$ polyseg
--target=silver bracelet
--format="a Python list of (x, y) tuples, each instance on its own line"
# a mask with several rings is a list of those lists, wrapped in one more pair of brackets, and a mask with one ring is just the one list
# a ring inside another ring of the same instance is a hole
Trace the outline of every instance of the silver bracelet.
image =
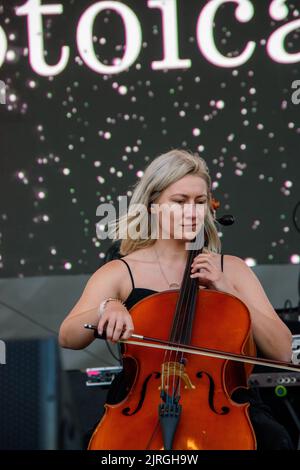
[(123, 300), (122, 302), (122, 299), (109, 297), (110, 298), (108, 298), (101, 302), (99, 306), (98, 311), (99, 318), (103, 315), (107, 302), (112, 301), (116, 301), (120, 302), (125, 308), (125, 304)]

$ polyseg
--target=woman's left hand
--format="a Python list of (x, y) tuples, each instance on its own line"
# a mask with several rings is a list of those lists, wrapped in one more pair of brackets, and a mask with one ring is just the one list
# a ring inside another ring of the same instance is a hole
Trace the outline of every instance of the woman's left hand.
[(191, 268), (191, 278), (198, 278), (200, 284), (212, 288), (219, 290), (223, 290), (222, 287), (225, 282), (225, 278), (224, 274), (221, 269), (221, 255), (214, 253), (202, 253), (194, 258)]

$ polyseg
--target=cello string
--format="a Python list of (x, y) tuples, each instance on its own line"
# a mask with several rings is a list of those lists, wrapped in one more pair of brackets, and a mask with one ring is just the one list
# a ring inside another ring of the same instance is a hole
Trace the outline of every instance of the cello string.
[[(185, 304), (185, 308), (183, 311), (183, 303), (185, 299), (186, 295), (186, 291), (189, 287), (188, 278), (187, 276), (190, 264), (191, 253), (189, 251), (186, 267), (184, 274), (183, 280), (183, 284), (181, 292), (181, 296), (176, 307), (176, 311), (175, 320), (173, 324), (172, 331), (172, 339), (176, 342), (180, 342), (178, 336), (179, 332), (182, 336), (182, 329), (186, 322), (186, 309), (187, 303)], [(173, 370), (172, 396), (172, 404), (174, 404), (176, 393), (180, 395), (181, 389), (181, 382), (180, 375), (176, 379), (176, 375)], [(174, 368), (178, 362), (178, 351), (174, 350), (176, 352), (170, 353), (170, 357), (174, 356), (173, 357)], [(181, 353), (181, 358), (183, 357), (183, 353)], [(177, 385), (175, 387), (175, 380)]]
[[(192, 281), (189, 276), (190, 272), (190, 265), (192, 260), (195, 255), (195, 250), (189, 250), (186, 272), (185, 273), (185, 283), (182, 290), (183, 294), (181, 300), (181, 302), (185, 301), (185, 307), (183, 311), (182, 307), (182, 303), (180, 304), (179, 309), (183, 313), (177, 321), (176, 329), (177, 333), (177, 338), (173, 338), (178, 340), (178, 331), (182, 335), (184, 326), (188, 326), (187, 319), (187, 314), (189, 307), (190, 299), (193, 287)], [(185, 337), (187, 340), (187, 328), (185, 333)], [(181, 325), (179, 329), (179, 322), (181, 319)], [(183, 337), (180, 338), (183, 339)]]
[[(172, 361), (174, 355), (174, 351), (165, 351), (164, 359), (164, 363), (167, 363), (167, 370), (166, 374), (167, 378), (166, 383), (167, 396), (167, 400), (169, 400), (170, 380), (171, 374), (172, 372), (170, 371), (171, 363), (173, 362), (176, 368), (176, 361), (177, 353), (175, 353), (175, 360)], [(179, 320), (179, 316), (178, 312), (182, 311), (181, 310), (181, 306), (182, 300), (180, 297), (179, 301), (176, 305), (176, 312), (173, 321), (171, 329), (171, 334), (169, 337), (170, 340), (177, 340), (175, 335), (178, 330)], [(173, 371), (172, 391), (171, 396), (171, 403), (174, 404), (175, 377), (174, 370)], [(165, 373), (163, 367), (162, 379), (162, 383), (164, 387), (165, 381)], [(184, 275), (185, 278), (185, 272)], [(181, 287), (182, 289), (182, 284)]]
[[(191, 298), (194, 299), (196, 294), (195, 289), (196, 279), (191, 280), (189, 276), (190, 272), (190, 265), (192, 260), (199, 251), (199, 248), (204, 239), (204, 226), (203, 224), (199, 232), (196, 236), (196, 249), (189, 250), (188, 258), (186, 268), (184, 275), (184, 281), (182, 289), (182, 295), (179, 300), (176, 314), (174, 324), (172, 329), (173, 333), (173, 341), (182, 342), (183, 338), (186, 344), (188, 330), (191, 326), (191, 322), (193, 319), (194, 308), (192, 306)], [(175, 368), (177, 362), (184, 365), (184, 354), (181, 350), (180, 359), (178, 361), (179, 350), (175, 352), (175, 356), (174, 360)], [(175, 387), (175, 374), (173, 373), (172, 403), (174, 403)], [(180, 375), (178, 380), (177, 378), (176, 390), (180, 395), (181, 387)], [(185, 337), (183, 337), (182, 331), (185, 327)], [(168, 367), (168, 384), (169, 382), (169, 365)], [(181, 336), (179, 341), (178, 336), (179, 331)], [(185, 302), (184, 309), (182, 309), (183, 305), (184, 300)], [(171, 351), (169, 357), (171, 357), (172, 353)]]
[[(178, 339), (176, 334), (179, 328), (180, 315), (179, 314), (181, 310), (182, 306), (182, 298), (178, 298), (180, 299), (176, 305), (176, 311), (175, 315), (171, 329), (171, 336), (168, 338), (174, 341)], [(167, 364), (167, 380), (166, 387), (169, 392), (170, 388), (170, 380), (171, 374), (170, 369), (172, 361), (176, 367), (176, 363), (177, 353), (173, 351), (168, 351), (165, 355), (165, 361)], [(172, 390), (171, 397), (171, 403), (174, 404), (175, 384), (175, 373), (174, 375), (175, 370), (173, 370)], [(174, 361), (172, 360), (174, 355), (175, 355)], [(185, 271), (183, 279), (185, 278)], [(169, 399), (169, 394), (168, 392), (168, 401)], [(163, 380), (163, 384), (165, 383)]]
[[(190, 265), (192, 260), (199, 251), (201, 244), (204, 245), (204, 225), (203, 223), (200, 229), (196, 236), (196, 241), (192, 242), (197, 245), (193, 250), (189, 250), (188, 258), (183, 280), (182, 295), (176, 307), (176, 312), (171, 331), (171, 340), (179, 342), (178, 339), (178, 334), (180, 331), (182, 341), (182, 331), (185, 326), (185, 343), (187, 340), (188, 329), (191, 328), (191, 323), (193, 319), (193, 313), (194, 309), (192, 306), (191, 298), (194, 299), (196, 294), (194, 285), (195, 286), (198, 279), (193, 279), (192, 282), (189, 276), (190, 272)], [(166, 389), (170, 391), (170, 377), (172, 372), (170, 372), (171, 363), (173, 362), (175, 368), (177, 362), (184, 365), (184, 354), (182, 351), (180, 355), (180, 360), (178, 360), (179, 350), (177, 351), (171, 351), (165, 352), (164, 358), (164, 362), (167, 362), (167, 373)], [(174, 404), (176, 375), (173, 369), (172, 392), (172, 404)], [(176, 387), (177, 393), (180, 393), (181, 387), (180, 375), (179, 380), (177, 379)], [(163, 366), (162, 375), (162, 383), (163, 389), (165, 384), (165, 372)], [(185, 301), (184, 310), (182, 310), (184, 299)], [(169, 394), (167, 394), (168, 400), (169, 398)], [(187, 242), (185, 243), (190, 244), (191, 242)]]
[[(194, 255), (194, 250), (188, 250), (187, 265), (185, 270), (181, 297), (178, 302), (177, 323), (175, 329), (176, 336), (175, 337), (176, 342), (179, 343), (183, 340), (186, 341), (186, 333), (183, 337), (183, 330), (188, 328), (189, 324), (189, 313), (190, 299), (192, 287), (191, 279), (189, 278), (191, 261)], [(174, 364), (179, 363), (184, 365), (183, 360), (183, 352), (180, 353), (180, 358), (178, 361), (179, 350), (176, 350), (174, 356)], [(179, 395), (181, 390), (181, 380), (179, 375), (179, 383), (177, 379), (177, 384), (176, 388)], [(189, 242), (187, 242), (187, 243), (189, 247)], [(175, 388), (175, 385), (172, 387)], [(197, 237), (196, 240), (197, 243)]]
[[(178, 331), (179, 319), (179, 313), (181, 310), (181, 306), (182, 300), (179, 296), (179, 300), (176, 306), (176, 312), (173, 321), (171, 329), (171, 335), (169, 336), (169, 340), (176, 341), (177, 337), (176, 336), (176, 332)], [(170, 369), (172, 361), (175, 365), (176, 363), (176, 356), (177, 356), (176, 352), (172, 351), (171, 352), (170, 350), (166, 352), (165, 357), (165, 361), (163, 361), (167, 363), (167, 380), (166, 387), (169, 392), (170, 388), (170, 380), (171, 374)], [(175, 377), (174, 370), (173, 373), (172, 389), (171, 398), (171, 403), (174, 404)], [(174, 360), (172, 360), (174, 355), (176, 355), (175, 356)], [(168, 400), (169, 398), (169, 393), (168, 395)], [(163, 380), (163, 384), (165, 383)]]
[[(181, 330), (181, 334), (180, 343), (183, 339), (184, 344), (188, 344), (187, 338), (189, 330), (192, 326), (192, 319), (193, 315), (192, 311), (193, 309), (191, 300), (195, 294), (194, 290), (195, 290), (193, 285), (190, 281), (190, 279), (187, 279), (187, 285), (186, 287), (187, 291), (185, 305), (184, 304), (183, 322)], [(183, 351), (179, 355), (179, 349), (176, 353), (176, 360), (185, 368), (186, 362)], [(191, 263), (191, 259), (195, 251), (192, 251), (189, 256), (188, 267)], [(179, 395), (181, 392), (181, 382), (180, 380)]]
[[(180, 329), (181, 337), (179, 342), (184, 342), (184, 344), (187, 344), (189, 329), (192, 328), (192, 324), (194, 317), (195, 309), (195, 305), (196, 304), (192, 305), (192, 300), (195, 300), (195, 296), (198, 296), (198, 288), (196, 289), (197, 283), (197, 279), (192, 279), (189, 277), (190, 273), (190, 268), (191, 262), (198, 253), (202, 251), (204, 244), (204, 223), (196, 236), (196, 241), (194, 242), (196, 246), (193, 250), (189, 250), (188, 260), (187, 267), (187, 271), (185, 274), (185, 285), (183, 289), (188, 292), (182, 295), (182, 302), (186, 296), (186, 301), (184, 307), (184, 312), (181, 316), (182, 320)], [(180, 359), (178, 361), (179, 349), (175, 354), (175, 363), (178, 362), (184, 366), (185, 364), (184, 356), (184, 352), (182, 350), (180, 355)], [(179, 385), (179, 395), (181, 388), (181, 379)], [(191, 337), (191, 331), (189, 335)], [(181, 330), (185, 329), (185, 331)]]

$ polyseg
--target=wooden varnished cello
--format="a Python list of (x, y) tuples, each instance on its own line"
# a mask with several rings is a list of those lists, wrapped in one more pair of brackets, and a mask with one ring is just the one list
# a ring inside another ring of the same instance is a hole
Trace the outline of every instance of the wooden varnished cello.
[[(168, 450), (256, 449), (256, 438), (248, 414), (249, 403), (239, 405), (231, 399), (232, 394), (238, 387), (247, 387), (247, 380), (253, 368), (252, 364), (206, 355), (199, 355), (188, 352), (190, 347), (196, 350), (222, 351), (232, 355), (256, 357), (256, 350), (251, 331), (250, 311), (241, 300), (229, 294), (214, 290), (200, 290), (198, 280), (190, 278), (191, 265), (195, 257), (202, 252), (204, 244), (204, 232), (200, 231), (190, 246), (181, 288), (152, 294), (134, 305), (130, 311), (136, 331), (148, 339), (154, 332), (158, 343), (169, 345), (165, 348), (142, 348), (130, 340), (126, 342), (123, 357), (124, 373), (132, 378), (126, 397), (118, 404), (105, 404), (105, 413), (94, 432), (89, 443), (89, 450), (125, 450), (129, 449)], [(218, 201), (213, 202), (212, 211), (218, 207)]]

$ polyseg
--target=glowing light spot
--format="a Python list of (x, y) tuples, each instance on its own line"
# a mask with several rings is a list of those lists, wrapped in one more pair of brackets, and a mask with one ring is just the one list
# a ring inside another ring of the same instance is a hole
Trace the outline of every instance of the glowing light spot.
[(14, 50), (8, 50), (6, 54), (6, 57), (7, 61), (12, 62), (16, 59), (17, 55), (16, 57), (16, 54)]
[(223, 109), (225, 106), (225, 102), (222, 100), (218, 100), (216, 103), (217, 110), (218, 109)]
[(244, 260), (246, 264), (250, 267), (256, 266), (257, 262), (254, 258), (249, 257)]
[(126, 95), (128, 90), (127, 91), (127, 87), (123, 85), (121, 85), (118, 90), (119, 94), (124, 95)]
[(13, 103), (17, 101), (17, 96), (13, 93), (9, 95), (9, 100)]
[(47, 194), (43, 191), (39, 191), (37, 194), (37, 197), (42, 200), (43, 199), (45, 199), (46, 195)]
[(260, 223), (260, 221), (258, 220), (254, 220), (254, 221), (251, 228), (254, 230), (255, 230), (259, 227)]
[(294, 254), (290, 256), (290, 262), (293, 264), (300, 264), (300, 255), (298, 254)]

